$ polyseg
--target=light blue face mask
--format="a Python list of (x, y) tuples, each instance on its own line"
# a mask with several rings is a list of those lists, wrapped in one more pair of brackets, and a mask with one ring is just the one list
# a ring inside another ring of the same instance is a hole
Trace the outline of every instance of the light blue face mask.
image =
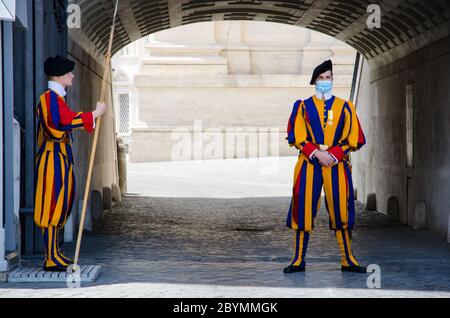
[(316, 84), (316, 90), (321, 93), (324, 94), (331, 92), (331, 91), (333, 87), (333, 81), (317, 81)]

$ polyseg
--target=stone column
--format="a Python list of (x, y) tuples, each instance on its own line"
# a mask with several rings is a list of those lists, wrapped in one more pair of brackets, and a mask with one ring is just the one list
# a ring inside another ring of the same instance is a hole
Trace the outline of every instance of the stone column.
[(229, 74), (251, 74), (251, 67), (250, 48), (242, 42), (242, 22), (231, 22), (221, 21), (214, 24), (216, 32), (216, 39), (224, 48), (220, 55), (227, 59)]

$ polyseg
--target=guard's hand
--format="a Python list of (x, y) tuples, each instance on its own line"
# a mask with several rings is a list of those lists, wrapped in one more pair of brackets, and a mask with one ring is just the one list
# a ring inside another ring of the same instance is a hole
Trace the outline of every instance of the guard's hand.
[(314, 156), (318, 159), (320, 164), (325, 167), (330, 167), (335, 163), (335, 159), (332, 157), (330, 153), (322, 151), (317, 151)]
[(94, 113), (94, 117), (97, 118), (101, 116), (106, 112), (108, 108), (105, 103), (98, 102), (96, 108), (96, 110), (92, 113)]

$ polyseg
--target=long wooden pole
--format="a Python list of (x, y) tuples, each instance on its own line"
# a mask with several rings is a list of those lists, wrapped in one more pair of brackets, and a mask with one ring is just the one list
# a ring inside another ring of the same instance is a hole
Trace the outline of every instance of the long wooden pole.
[[(101, 116), (96, 119), (96, 125), (93, 143), (91, 153), (89, 166), (83, 202), (83, 205), (77, 241), (76, 250), (74, 261), (74, 266), (69, 267), (68, 271), (75, 272), (79, 270), (78, 266), (81, 244), (86, 214), (87, 204), (89, 196), (94, 163), (101, 124)], [(111, 30), (108, 48), (105, 58), (104, 68), (104, 72), (102, 80), (101, 92), (99, 102), (104, 103), (105, 101), (107, 88), (108, 88), (107, 78), (110, 73), (111, 56), (115, 30), (115, 26), (119, 0), (116, 1), (113, 20)]]

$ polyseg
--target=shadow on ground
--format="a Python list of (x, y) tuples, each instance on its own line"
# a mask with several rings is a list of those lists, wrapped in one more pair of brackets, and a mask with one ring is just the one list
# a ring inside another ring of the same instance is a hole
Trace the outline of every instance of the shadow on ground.
[[(117, 284), (144, 283), (187, 284), (294, 288), (338, 288), (367, 289), (367, 275), (340, 272), (340, 258), (337, 243), (333, 234), (328, 228), (328, 216), (323, 207), (316, 221), (316, 229), (311, 238), (307, 260), (308, 272), (285, 275), (281, 271), (290, 262), (293, 245), (293, 232), (284, 226), (290, 197), (228, 199), (153, 198), (130, 195), (106, 212), (104, 225), (85, 236), (82, 247), (81, 262), (85, 264), (98, 264), (102, 266), (102, 275), (99, 280), (90, 286), (101, 286)], [(386, 222), (384, 215), (364, 210), (361, 204), (357, 203), (357, 227), (354, 232), (354, 251), (361, 264), (378, 264), (381, 268), (381, 286), (383, 290), (424, 291), (450, 291), (450, 245), (446, 244), (444, 238), (426, 230), (414, 231), (401, 225)], [(37, 257), (27, 259), (23, 262), (35, 265), (42, 261)], [(64, 246), (69, 255), (73, 253), (74, 243)], [(7, 288), (30, 288), (25, 285), (7, 284)], [(58, 286), (47, 284), (37, 288), (54, 288)]]

